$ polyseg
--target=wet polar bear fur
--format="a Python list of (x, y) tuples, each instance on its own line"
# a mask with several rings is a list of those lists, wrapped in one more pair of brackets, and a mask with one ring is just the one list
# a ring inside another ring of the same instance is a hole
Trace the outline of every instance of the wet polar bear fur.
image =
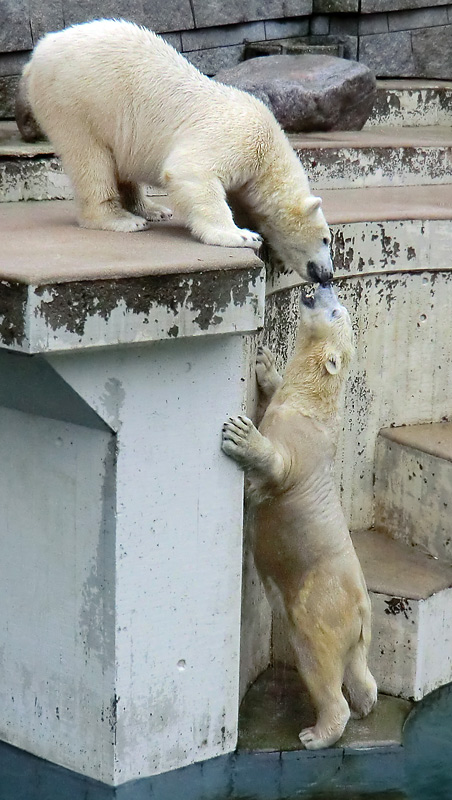
[(334, 481), (333, 471), (338, 429), (338, 411), (342, 388), (353, 349), (350, 320), (346, 309), (340, 305), (331, 287), (319, 287), (313, 298), (306, 298), (301, 305), (301, 319), (295, 352), (282, 380), (275, 369), (273, 356), (266, 348), (259, 351), (256, 371), (259, 386), (269, 403), (258, 431), (247, 417), (231, 418), (223, 428), (223, 450), (246, 470), (251, 497), (257, 505), (254, 551), (256, 564), (271, 603), (284, 614), (299, 673), (308, 690), (316, 712), (316, 724), (301, 731), (300, 740), (307, 749), (329, 747), (341, 737), (350, 715), (362, 717), (370, 712), (377, 699), (376, 683), (367, 666), (370, 637), (370, 603), (362, 571), (351, 540)]
[(138, 231), (149, 227), (149, 222), (169, 218), (171, 211), (144, 197), (142, 184), (158, 185), (168, 192), (168, 202), (189, 228), (194, 236), (207, 244), (259, 248), (261, 235), (235, 225), (227, 200), (227, 193), (236, 194), (280, 262), (300, 273), (305, 279), (325, 281), (331, 277), (330, 235), (318, 198), (312, 197), (305, 172), (273, 115), (257, 98), (206, 77), (158, 35), (127, 21), (97, 20), (49, 34), (40, 41), (22, 75), (18, 105), (26, 115), (27, 108), (53, 144), (74, 187), (80, 226), (117, 231)]

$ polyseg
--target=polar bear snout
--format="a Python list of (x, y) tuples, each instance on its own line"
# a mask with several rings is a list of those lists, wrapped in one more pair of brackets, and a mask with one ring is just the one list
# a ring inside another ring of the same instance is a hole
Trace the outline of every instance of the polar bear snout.
[(333, 274), (333, 267), (331, 258), (328, 258), (327, 262), (321, 263), (313, 261), (308, 261), (307, 266), (307, 272), (311, 280), (317, 283), (326, 284), (332, 280)]

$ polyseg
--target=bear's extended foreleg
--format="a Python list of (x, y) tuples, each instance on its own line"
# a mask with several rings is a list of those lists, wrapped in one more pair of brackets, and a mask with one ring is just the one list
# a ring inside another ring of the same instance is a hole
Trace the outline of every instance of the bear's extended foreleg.
[(271, 441), (260, 433), (249, 418), (243, 416), (239, 416), (231, 419), (223, 425), (222, 449), (228, 455), (233, 458), (247, 471), (255, 471), (268, 482), (276, 485), (282, 481), (285, 473), (285, 466), (283, 456), (276, 449)]
[(166, 166), (163, 173), (162, 183), (167, 188), (171, 204), (185, 220), (192, 233), (203, 242), (207, 244), (234, 247), (249, 247), (258, 250), (262, 242), (262, 238), (259, 234), (249, 230), (239, 228), (235, 225), (231, 211), (226, 201), (225, 190), (220, 180), (214, 175), (208, 172), (192, 169), (188, 172), (186, 164), (173, 163)]

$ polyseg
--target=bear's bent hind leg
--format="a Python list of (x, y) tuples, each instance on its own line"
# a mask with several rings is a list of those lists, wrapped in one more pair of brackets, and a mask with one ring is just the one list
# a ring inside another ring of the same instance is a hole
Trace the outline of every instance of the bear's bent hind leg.
[(353, 718), (362, 718), (368, 715), (374, 707), (377, 701), (377, 687), (376, 682), (367, 665), (367, 649), (362, 639), (354, 649), (351, 657), (344, 674), (344, 684), (346, 693), (348, 696)]
[(289, 627), (289, 635), (295, 654), (298, 671), (307, 688), (316, 712), (316, 724), (301, 731), (298, 737), (306, 749), (317, 749), (329, 747), (341, 738), (350, 716), (350, 708), (342, 692), (343, 674), (343, 655), (341, 651), (341, 641), (335, 642), (327, 630), (320, 627), (312, 629), (313, 621), (308, 597), (308, 603), (302, 602), (286, 610)]
[(122, 204), (126, 210), (151, 222), (168, 221), (172, 216), (172, 211), (165, 206), (145, 196), (144, 192), (141, 186), (131, 181), (118, 181), (118, 187)]
[(68, 120), (73, 129), (61, 131), (60, 127), (54, 132), (49, 129), (48, 133), (62, 159), (63, 167), (71, 179), (78, 207), (79, 224), (83, 227), (97, 229), (127, 232), (132, 232), (149, 228), (149, 223), (144, 218), (130, 213), (122, 207), (116, 180), (116, 165), (111, 150), (92, 135), (88, 129), (77, 120)]

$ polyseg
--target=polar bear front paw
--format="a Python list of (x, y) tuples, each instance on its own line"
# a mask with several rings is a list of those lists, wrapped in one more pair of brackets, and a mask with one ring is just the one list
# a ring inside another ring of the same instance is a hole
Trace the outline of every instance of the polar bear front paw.
[(234, 230), (224, 230), (219, 228), (215, 228), (203, 232), (201, 236), (202, 241), (207, 244), (238, 248), (239, 247), (248, 247), (257, 250), (261, 247), (263, 241), (261, 236), (257, 233), (244, 229), (235, 228)]
[(256, 362), (256, 377), (259, 388), (266, 398), (270, 398), (278, 388), (282, 382), (282, 378), (277, 371), (275, 365), (275, 359), (271, 351), (267, 347), (261, 346), (257, 349)]
[(259, 453), (259, 447), (261, 436), (250, 419), (245, 416), (231, 418), (223, 425), (222, 434), (222, 450), (229, 456), (240, 462), (243, 465), (250, 465), (254, 460), (253, 456), (256, 452)]

